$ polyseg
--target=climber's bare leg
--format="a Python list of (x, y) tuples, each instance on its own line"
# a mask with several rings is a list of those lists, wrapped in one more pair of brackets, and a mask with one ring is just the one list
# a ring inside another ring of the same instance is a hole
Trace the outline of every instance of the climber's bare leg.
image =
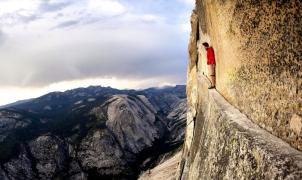
[(208, 70), (209, 74), (209, 78), (211, 85), (210, 84), (209, 89), (215, 88), (216, 83), (215, 72), (215, 65), (209, 65), (209, 72)]

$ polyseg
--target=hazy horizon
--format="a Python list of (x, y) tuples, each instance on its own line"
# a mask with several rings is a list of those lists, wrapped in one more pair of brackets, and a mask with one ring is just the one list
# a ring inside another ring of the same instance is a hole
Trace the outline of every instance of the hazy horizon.
[(50, 1), (36, 0), (1, 0), (0, 5), (0, 56), (2, 60), (0, 64), (0, 106), (19, 100), (37, 97), (52, 91), (62, 91), (79, 87), (86, 87), (92, 85), (108, 86), (121, 89), (134, 89), (168, 85), (185, 84), (187, 59), (187, 47), (190, 28), (189, 16), (193, 8), (194, 0), (175, 0), (171, 1), (161, 0), (148, 0), (144, 1), (134, 0), (80, 0), (76, 1), (68, 0), (54, 0)]
[(171, 87), (182, 86), (186, 86), (186, 84), (176, 84), (174, 85), (170, 85), (154, 86), (147, 87), (141, 88), (116, 88), (109, 86), (93, 85), (85, 86), (85, 87), (83, 86), (67, 89), (62, 90), (50, 91), (40, 95), (36, 97), (29, 98), (23, 99), (19, 99), (13, 102), (11, 102), (4, 104), (0, 104), (0, 107), (4, 107), (4, 106), (19, 102), (20, 101), (24, 101), (41, 97), (42, 96), (49, 94), (47, 93), (58, 92), (63, 92), (80, 88), (98, 87), (107, 88), (111, 88), (121, 90), (133, 90), (137, 91), (146, 90), (151, 88), (162, 89)]

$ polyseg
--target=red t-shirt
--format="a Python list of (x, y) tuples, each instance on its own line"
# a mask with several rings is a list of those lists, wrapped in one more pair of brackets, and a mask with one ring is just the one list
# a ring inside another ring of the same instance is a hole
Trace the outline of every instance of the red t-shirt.
[(206, 49), (207, 53), (207, 63), (208, 65), (215, 64), (215, 58), (214, 51), (212, 47), (210, 47)]

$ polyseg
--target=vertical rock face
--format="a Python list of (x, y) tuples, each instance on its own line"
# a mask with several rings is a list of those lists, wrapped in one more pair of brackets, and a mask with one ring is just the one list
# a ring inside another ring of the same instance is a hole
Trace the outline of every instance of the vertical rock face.
[(168, 123), (168, 127), (170, 132), (170, 137), (168, 140), (168, 141), (173, 142), (182, 142), (184, 139), (185, 132), (184, 130), (186, 126), (187, 107), (187, 103), (186, 99), (182, 99), (178, 104), (176, 104), (173, 111), (169, 113), (167, 117), (169, 121)]
[[(196, 47), (201, 46), (196, 42), (202, 42), (207, 41), (214, 47), (217, 63), (217, 89), (226, 99), (246, 114), (256, 123), (270, 132), (286, 141), (296, 148), (302, 150), (302, 137), (296, 129), (296, 127), (290, 126), (290, 119), (298, 117), (302, 118), (302, 63), (301, 59), (302, 55), (302, 4), (300, 0), (282, 1), (270, 1), (266, 0), (252, 1), (229, 1), (219, 1), (197, 0), (192, 27), (194, 28), (192, 31), (193, 35), (191, 44), (196, 46), (190, 45), (190, 53), (195, 55), (191, 57), (190, 64), (195, 64), (196, 60)], [(204, 72), (205, 51), (202, 47), (199, 52), (198, 69)], [(197, 17), (199, 27), (195, 27)], [(198, 35), (199, 39), (194, 38)]]
[(197, 80), (197, 71), (198, 65), (197, 67), (198, 58), (197, 53), (198, 55), (197, 48), (197, 41), (199, 32), (198, 27), (198, 19), (197, 15), (194, 10), (192, 14), (191, 19), (191, 26), (192, 30), (189, 43), (189, 56), (190, 58), (187, 75), (187, 90), (186, 88), (187, 94), (188, 107), (187, 114), (187, 124), (186, 133), (185, 148), (189, 149), (191, 145), (191, 141), (193, 137), (193, 129), (194, 125), (193, 120), (196, 115), (198, 95), (197, 88), (198, 83)]
[(203, 92), (199, 94), (202, 98), (199, 99), (199, 110), (197, 114), (194, 130), (194, 135), (191, 146), (187, 153), (183, 154), (183, 157), (186, 161), (183, 172), (180, 176), (184, 179), (276, 179), (302, 179), (302, 153), (291, 147), (285, 142), (264, 130), (255, 124), (237, 109), (227, 102), (216, 90), (207, 91), (207, 79), (204, 77), (199, 77), (199, 90)]
[(30, 120), (22, 117), (22, 115), (16, 112), (9, 111), (3, 110), (1, 111), (0, 109), (0, 142), (1, 142), (6, 138), (10, 131), (17, 129), (23, 128), (28, 126), (31, 122)]
[(55, 137), (49, 136), (41, 136), (36, 139), (32, 141), (29, 144), (31, 156), (35, 159), (36, 163), (35, 167), (39, 175), (39, 178), (44, 179), (52, 179), (58, 174), (63, 172), (66, 165), (68, 156), (67, 145), (60, 139)]
[(97, 169), (97, 172), (101, 174), (113, 175), (117, 175), (121, 173), (127, 169), (122, 149), (120, 148), (113, 137), (108, 130), (102, 130), (104, 131), (99, 130), (88, 136), (82, 141), (77, 155), (81, 165), (86, 172), (93, 168)]
[[(34, 174), (33, 169), (32, 170), (33, 165), (28, 155), (23, 147), (21, 152), (17, 158), (15, 158), (8, 162), (4, 164), (4, 168), (6, 169), (7, 174), (6, 176), (3, 170), (3, 176), (2, 178), (0, 174), (0, 179), (7, 179), (5, 178), (14, 179), (24, 179), (24, 180), (28, 179), (32, 179), (34, 178)], [(0, 171), (1, 173), (1, 169)]]
[[(179, 166), (178, 177), (187, 179), (301, 179), (302, 175), (302, 135), (302, 63), (301, 59), (302, 55), (302, 2), (297, 0), (287, 1), (271, 1), (263, 0), (255, 1), (225, 0), (196, 0), (196, 7), (191, 16), (191, 24), (192, 30), (189, 43), (189, 59), (187, 83), (187, 98), (188, 104), (187, 125), (183, 158)], [(206, 61), (206, 50), (201, 46), (202, 42), (207, 42), (214, 48), (216, 59), (216, 68), (217, 90), (207, 90), (208, 79), (204, 76), (207, 72)]]
[(155, 115), (152, 109), (147, 106), (138, 98), (125, 95), (116, 95), (107, 101), (111, 102), (108, 106), (107, 115), (108, 113), (108, 121), (106, 122), (107, 126), (114, 134), (123, 149), (133, 154), (136, 154), (146, 148), (152, 146), (152, 144), (156, 139), (160, 139), (163, 135), (164, 123), (159, 120)]

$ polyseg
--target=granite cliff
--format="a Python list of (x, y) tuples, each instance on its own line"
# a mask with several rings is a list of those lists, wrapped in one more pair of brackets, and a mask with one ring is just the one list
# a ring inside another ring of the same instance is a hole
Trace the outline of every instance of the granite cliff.
[[(302, 1), (294, 0), (287, 1), (253, 0), (244, 1), (238, 0), (196, 0), (196, 6), (191, 17), (191, 25), (192, 29), (189, 44), (189, 61), (187, 75), (187, 96), (188, 106), (186, 136), (181, 159), (177, 173), (177, 179), (288, 179), (302, 179), (302, 135), (302, 76), (301, 63), (302, 51), (301, 47), (302, 41)], [(216, 57), (216, 70), (217, 88), (213, 90), (207, 90), (208, 83), (206, 61), (206, 52), (202, 46), (202, 42), (208, 42), (214, 49)]]
[(92, 87), (75, 89), (64, 92), (54, 92), (38, 98), (12, 104), (0, 109), (0, 180), (40, 179), (136, 179), (139, 173), (154, 163), (158, 156), (179, 147), (183, 142), (186, 117), (186, 105), (185, 86), (175, 86), (177, 87), (153, 88), (139, 91), (129, 90), (120, 90), (102, 87)]

